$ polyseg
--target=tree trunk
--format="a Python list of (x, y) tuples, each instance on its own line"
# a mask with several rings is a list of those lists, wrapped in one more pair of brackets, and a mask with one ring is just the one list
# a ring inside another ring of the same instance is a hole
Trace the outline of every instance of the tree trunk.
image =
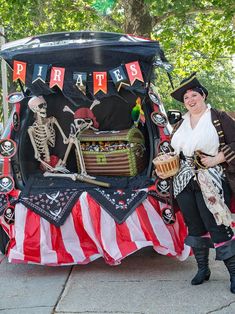
[(152, 30), (152, 18), (149, 13), (148, 6), (145, 2), (144, 0), (123, 0), (123, 5), (125, 17), (125, 33), (137, 35), (147, 37), (149, 38)]

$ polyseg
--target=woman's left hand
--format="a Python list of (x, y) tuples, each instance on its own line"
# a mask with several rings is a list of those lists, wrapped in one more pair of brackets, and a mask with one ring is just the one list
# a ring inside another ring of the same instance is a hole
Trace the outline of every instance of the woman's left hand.
[(202, 154), (200, 159), (203, 165), (207, 167), (208, 168), (213, 167), (225, 161), (225, 158), (223, 152), (219, 152), (216, 156), (207, 156)]

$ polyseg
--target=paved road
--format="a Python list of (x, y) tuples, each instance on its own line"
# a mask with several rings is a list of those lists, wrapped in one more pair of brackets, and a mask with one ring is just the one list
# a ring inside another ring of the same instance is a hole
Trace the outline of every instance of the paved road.
[(188, 258), (184, 263), (175, 259), (157, 254), (149, 247), (127, 258), (118, 266), (107, 266), (102, 259), (84, 266), (49, 267), (33, 265), (16, 265), (10, 264), (4, 259), (0, 266), (0, 314), (72, 314), (76, 313), (109, 314), (163, 314), (167, 313), (182, 314), (199, 314), (203, 313), (228, 314), (235, 314), (235, 295), (231, 294), (229, 290), (228, 274), (223, 263), (214, 260), (214, 254), (210, 257), (212, 274), (210, 281), (200, 286), (190, 286), (190, 280), (196, 268), (193, 257)]

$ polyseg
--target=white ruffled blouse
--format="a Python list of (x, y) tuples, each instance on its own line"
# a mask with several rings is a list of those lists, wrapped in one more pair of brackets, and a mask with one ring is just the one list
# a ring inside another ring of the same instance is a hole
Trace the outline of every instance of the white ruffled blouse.
[(218, 153), (219, 143), (219, 138), (215, 128), (212, 123), (211, 116), (211, 107), (208, 103), (207, 109), (201, 117), (198, 122), (194, 129), (191, 127), (189, 111), (183, 117), (184, 120), (181, 125), (175, 133), (171, 141), (171, 145), (178, 154), (182, 151), (185, 156), (192, 156), (197, 149), (205, 153), (213, 156)]
[[(201, 150), (202, 152), (213, 156), (218, 153), (219, 143), (219, 138), (215, 128), (212, 123), (211, 116), (211, 107), (209, 104), (207, 109), (199, 120), (195, 128), (191, 128), (190, 117), (189, 111), (183, 117), (184, 120), (178, 129), (174, 134), (171, 141), (171, 145), (178, 154), (182, 151), (184, 155), (191, 158), (196, 150)], [(191, 178), (195, 176), (195, 172), (192, 166), (186, 161), (182, 159), (180, 162), (180, 170), (178, 174), (174, 176), (173, 180), (174, 194), (175, 197), (184, 189), (191, 179)], [(219, 165), (213, 168), (215, 169), (210, 168), (213, 173), (214, 171), (217, 177), (222, 177), (222, 169)]]

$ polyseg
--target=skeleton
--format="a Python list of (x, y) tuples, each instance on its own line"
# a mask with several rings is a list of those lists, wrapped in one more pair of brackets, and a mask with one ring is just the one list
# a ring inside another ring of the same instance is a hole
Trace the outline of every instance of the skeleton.
[(1, 149), (3, 153), (7, 156), (11, 155), (11, 154), (14, 149), (14, 145), (11, 145), (13, 144), (9, 141), (4, 141), (1, 145)]
[(100, 103), (99, 101), (95, 100), (92, 104), (90, 108), (81, 108), (74, 112), (67, 106), (64, 107), (63, 111), (68, 111), (74, 115), (74, 123), (71, 123), (70, 132), (68, 140), (68, 144), (63, 160), (59, 160), (58, 164), (56, 165), (65, 169), (67, 160), (71, 150), (74, 145), (77, 152), (80, 166), (80, 174), (57, 174), (45, 173), (44, 176), (53, 176), (68, 177), (74, 180), (79, 180), (83, 182), (86, 182), (106, 187), (111, 186), (107, 183), (96, 180), (95, 181), (95, 177), (90, 176), (87, 174), (84, 159), (82, 154), (81, 143), (80, 145), (79, 135), (84, 131), (88, 129), (98, 130), (99, 125), (94, 115), (91, 110), (94, 106)]
[(41, 96), (37, 97), (33, 97), (29, 100), (28, 105), (31, 110), (35, 113), (36, 119), (32, 126), (29, 127), (28, 132), (32, 145), (34, 149), (34, 157), (43, 164), (48, 171), (53, 171), (60, 170), (62, 169), (57, 169), (50, 166), (50, 156), (49, 147), (55, 147), (55, 132), (54, 125), (56, 125), (63, 139), (64, 144), (68, 143), (68, 140), (63, 131), (56, 118), (52, 117), (47, 118), (47, 105), (44, 98)]

